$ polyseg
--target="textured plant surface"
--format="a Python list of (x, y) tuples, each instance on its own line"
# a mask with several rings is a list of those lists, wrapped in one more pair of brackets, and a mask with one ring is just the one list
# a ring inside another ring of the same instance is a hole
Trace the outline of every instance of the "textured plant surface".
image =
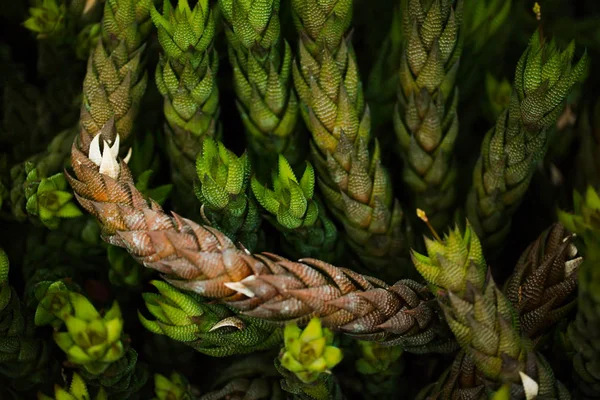
[(600, 399), (600, 220), (599, 105), (600, 15), (595, 1), (405, 0), (29, 0), (8, 2), (0, 8), (3, 36), (0, 45), (0, 399), (78, 400), (197, 400)]
[(218, 131), (219, 93), (216, 83), (216, 75), (218, 71), (218, 57), (213, 47), (214, 35), (216, 29), (214, 15), (206, 1), (200, 1), (192, 9), (187, 0), (180, 0), (174, 8), (170, 1), (163, 1), (162, 13), (151, 7), (152, 22), (156, 25), (159, 42), (163, 51), (156, 69), (156, 86), (164, 98), (164, 114), (167, 122), (164, 129), (167, 143), (168, 155), (172, 165), (172, 178), (180, 193), (178, 205), (187, 208), (194, 208), (194, 202), (189, 200), (188, 194), (195, 178), (194, 167), (196, 158), (202, 147), (202, 141), (208, 137), (214, 137)]
[[(280, 0), (264, 0), (220, 0), (219, 4), (223, 13), (224, 27), (229, 47), (229, 57), (233, 70), (233, 83), (237, 99), (237, 106), (247, 134), (248, 143), (255, 157), (268, 157), (271, 162), (276, 161), (275, 154), (283, 154), (295, 165), (303, 160), (304, 139), (298, 123), (299, 110), (297, 96), (293, 89), (291, 74), (293, 53), (290, 46), (286, 40), (281, 37), (280, 26)], [(259, 167), (268, 164), (258, 162)]]
[(405, 162), (404, 181), (414, 194), (416, 206), (427, 212), (434, 226), (444, 228), (449, 221), (456, 197), (455, 180), (458, 171), (452, 156), (454, 144), (459, 131), (457, 111), (458, 99), (458, 90), (455, 86), (462, 47), (463, 0), (459, 0), (455, 5), (448, 1), (403, 1), (402, 13), (405, 42), (399, 69), (399, 80), (398, 101), (394, 118), (394, 124), (401, 152)]
[(394, 198), (390, 176), (381, 163), (380, 147), (371, 140), (370, 111), (365, 102), (355, 54), (349, 35), (353, 6), (351, 1), (304, 2), (299, 0), (292, 2), (294, 22), (300, 35), (297, 62), (294, 66), (294, 83), (302, 104), (304, 119), (312, 134), (311, 152), (319, 178), (320, 187), (331, 210), (343, 224), (350, 245), (371, 271), (379, 271), (380, 275), (396, 279), (406, 273), (409, 267), (403, 262), (408, 246), (403, 224), (403, 214), (398, 200)]
[(469, 194), (466, 208), (468, 217), (483, 241), (486, 248), (492, 250), (501, 248), (510, 232), (512, 216), (519, 205), (531, 181), (536, 164), (543, 158), (549, 144), (550, 131), (561, 113), (566, 98), (571, 88), (581, 77), (586, 66), (587, 57), (585, 53), (577, 63), (573, 62), (575, 47), (574, 41), (563, 51), (559, 50), (554, 41), (548, 41), (539, 29), (531, 38), (528, 48), (520, 58), (516, 68), (512, 95), (508, 107), (498, 118), (495, 126), (485, 135), (482, 145), (481, 154), (473, 173), (473, 185)]

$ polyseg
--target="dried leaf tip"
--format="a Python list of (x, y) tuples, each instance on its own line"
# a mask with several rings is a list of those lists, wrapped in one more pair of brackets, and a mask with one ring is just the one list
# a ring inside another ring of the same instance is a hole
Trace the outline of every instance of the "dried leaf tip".
[(419, 208), (417, 208), (416, 213), (417, 215), (428, 227), (436, 240), (442, 242), (441, 238), (433, 227), (429, 221), (429, 220), (425, 211)]

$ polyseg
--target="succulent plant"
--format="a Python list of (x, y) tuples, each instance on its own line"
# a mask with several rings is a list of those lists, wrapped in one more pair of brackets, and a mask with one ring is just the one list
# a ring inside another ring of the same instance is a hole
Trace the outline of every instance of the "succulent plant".
[(313, 318), (304, 329), (299, 328), (298, 326), (292, 323), (287, 325), (284, 331), (284, 348), (279, 356), (281, 364), (284, 368), (292, 372), (304, 383), (311, 383), (318, 379), (320, 374), (329, 371), (342, 360), (343, 355), (340, 349), (332, 345), (333, 341), (333, 336), (331, 332), (325, 328), (323, 329), (319, 319)]
[(70, 362), (81, 366), (91, 374), (101, 374), (112, 364), (124, 356), (125, 351), (122, 339), (123, 320), (118, 303), (114, 303), (108, 311), (102, 316), (83, 295), (71, 292), (68, 297), (72, 305), (72, 313), (66, 314), (63, 320), (67, 331), (54, 333), (54, 339), (57, 344), (66, 354)]

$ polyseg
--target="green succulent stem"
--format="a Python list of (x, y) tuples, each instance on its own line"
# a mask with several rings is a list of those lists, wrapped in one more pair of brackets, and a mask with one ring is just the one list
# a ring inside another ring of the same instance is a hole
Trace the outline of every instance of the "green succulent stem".
[(496, 252), (501, 249), (510, 230), (512, 218), (530, 184), (536, 165), (544, 156), (548, 147), (550, 133), (562, 110), (565, 100), (571, 89), (584, 73), (588, 57), (585, 53), (576, 64), (572, 63), (576, 46), (573, 42), (563, 51), (559, 51), (555, 43), (547, 41), (539, 30), (532, 37), (528, 47), (519, 60), (516, 70), (513, 91), (508, 108), (499, 116), (494, 127), (488, 131), (482, 143), (480, 156), (473, 171), (473, 184), (469, 193), (466, 205), (468, 218), (488, 251)]
[(390, 176), (381, 163), (380, 149), (376, 141), (371, 140), (370, 111), (364, 100), (364, 95), (353, 48), (348, 34), (352, 18), (352, 1), (339, 1), (293, 0), (292, 5), (294, 22), (299, 34), (299, 44), (297, 60), (293, 67), (294, 83), (302, 105), (302, 115), (312, 134), (311, 153), (317, 173), (319, 186), (327, 204), (334, 216), (343, 226), (350, 246), (360, 258), (365, 267), (383, 277), (397, 278), (406, 274), (411, 268), (404, 258), (408, 248), (403, 215), (400, 204), (393, 196)]
[(298, 100), (293, 89), (291, 74), (293, 56), (291, 48), (286, 40), (281, 37), (279, 12), (280, 0), (220, 0), (219, 4), (223, 13), (224, 25), (229, 51), (229, 59), (233, 69), (233, 84), (237, 99), (237, 107), (246, 131), (246, 138), (256, 162), (257, 171), (260, 176), (267, 176), (272, 162), (277, 160), (275, 154), (283, 154), (293, 166), (303, 163), (305, 153), (301, 126), (297, 123), (299, 111)]
[(90, 53), (86, 75), (84, 80), (80, 124), (82, 129), (91, 137), (95, 136), (110, 119), (114, 118), (117, 131), (122, 141), (127, 140), (132, 134), (135, 117), (139, 111), (140, 103), (146, 89), (148, 79), (144, 63), (145, 43), (152, 27), (150, 19), (150, 0), (107, 0), (105, 4), (100, 37), (97, 45)]
[(438, 229), (444, 229), (450, 220), (456, 198), (457, 165), (453, 155), (454, 146), (459, 130), (457, 110), (458, 92), (456, 81), (462, 49), (462, 37), (463, 1), (443, 1), (403, 0), (402, 5), (404, 46), (400, 63), (398, 99), (394, 116), (394, 125), (399, 147), (405, 166), (403, 173), (404, 183), (411, 189), (414, 206), (426, 211), (433, 226)]
[(218, 55), (213, 45), (216, 27), (214, 12), (209, 6), (207, 1), (199, 1), (192, 9), (187, 0), (179, 0), (174, 7), (169, 0), (164, 0), (161, 14), (153, 6), (150, 11), (153, 23), (157, 28), (159, 42), (163, 51), (156, 69), (155, 80), (160, 93), (164, 96), (165, 131), (167, 151), (172, 167), (172, 179), (178, 192), (176, 203), (183, 209), (194, 209), (194, 203), (189, 195), (195, 178), (195, 162), (205, 139), (219, 136), (219, 93), (216, 81), (219, 64)]
[(481, 374), (499, 385), (504, 382), (509, 382), (511, 394), (515, 398), (534, 398), (530, 396), (548, 396), (561, 399), (570, 399), (567, 389), (555, 379), (552, 369), (542, 355), (534, 352), (532, 342), (521, 334), (519, 317), (512, 304), (496, 285), (488, 269), (483, 255), (482, 246), (472, 227), (468, 223), (463, 233), (458, 227), (451, 231), (440, 240), (425, 239), (427, 254), (412, 253), (414, 263), (417, 269), (428, 282), (444, 313), (447, 322), (460, 345), (472, 359)]
[(201, 210), (208, 223), (214, 226), (233, 240), (243, 243), (251, 252), (257, 245), (259, 238), (261, 219), (257, 205), (250, 194), (249, 184), (251, 172), (251, 165), (247, 152), (239, 157), (219, 142), (207, 138), (203, 143), (202, 150), (196, 161), (196, 172), (199, 179), (195, 185), (195, 192), (202, 206)]

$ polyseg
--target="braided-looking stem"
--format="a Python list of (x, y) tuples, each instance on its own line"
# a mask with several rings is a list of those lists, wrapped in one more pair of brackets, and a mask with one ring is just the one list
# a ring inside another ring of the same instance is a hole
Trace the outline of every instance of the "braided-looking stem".
[[(420, 352), (449, 350), (455, 346), (446, 336), (446, 328), (435, 309), (431, 295), (425, 286), (410, 280), (402, 280), (390, 286), (378, 279), (366, 276), (313, 259), (306, 259), (293, 262), (273, 254), (265, 253), (253, 255), (235, 244), (219, 231), (173, 214), (169, 215), (154, 201), (145, 199), (135, 186), (125, 160), (117, 160), (117, 151), (110, 149), (107, 143), (117, 143), (113, 120), (105, 125), (96, 141), (84, 131), (72, 149), (72, 163), (75, 177), (68, 177), (81, 205), (96, 217), (102, 226), (103, 239), (111, 244), (125, 248), (143, 265), (161, 272), (167, 281), (179, 288), (193, 291), (205, 297), (214, 298), (247, 315), (277, 322), (296, 320), (305, 321), (314, 316), (320, 317), (324, 326), (367, 340), (383, 341), (389, 344), (402, 344), (406, 349)], [(100, 142), (105, 144), (102, 152)]]

